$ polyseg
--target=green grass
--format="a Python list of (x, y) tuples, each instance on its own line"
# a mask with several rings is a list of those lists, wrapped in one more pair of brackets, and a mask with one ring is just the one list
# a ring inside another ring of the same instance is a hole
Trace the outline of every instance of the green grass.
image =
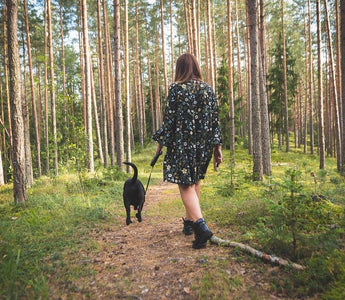
[[(62, 170), (57, 177), (42, 177), (36, 180), (33, 186), (28, 192), (29, 200), (25, 205), (14, 205), (11, 185), (0, 187), (0, 298), (13, 299), (24, 298), (37, 299), (50, 297), (49, 281), (54, 280), (70, 291), (77, 288), (72, 283), (74, 278), (81, 278), (93, 272), (86, 260), (81, 265), (69, 260), (69, 254), (85, 251), (97, 252), (98, 245), (86, 237), (94, 230), (101, 230), (117, 220), (123, 220), (125, 213), (122, 202), (122, 188), (124, 180), (130, 176), (122, 173), (116, 168), (105, 169), (99, 166), (93, 175)], [(317, 293), (324, 294), (326, 299), (340, 299), (344, 292), (343, 281), (345, 274), (344, 233), (345, 180), (336, 171), (336, 161), (332, 158), (326, 158), (326, 172), (319, 172), (317, 156), (308, 155), (296, 150), (286, 153), (273, 149), (272, 154), (272, 174), (261, 182), (251, 182), (252, 160), (245, 149), (236, 149), (236, 166), (231, 171), (229, 151), (224, 151), (224, 162), (218, 172), (213, 171), (211, 165), (206, 178), (202, 184), (202, 194), (201, 205), (206, 219), (221, 228), (225, 238), (247, 243), (260, 249), (272, 249), (268, 236), (268, 224), (264, 225), (265, 235), (258, 234), (258, 229), (263, 223), (263, 219), (272, 220), (272, 205), (277, 205), (287, 192), (281, 189), (286, 170), (296, 167), (302, 174), (303, 194), (323, 194), (331, 205), (324, 207), (323, 215), (331, 214), (330, 210), (339, 210), (338, 224), (325, 224), (329, 237), (318, 235), (318, 246), (310, 256), (302, 258), (299, 262), (307, 266), (307, 270), (301, 273), (287, 272), (284, 279), (270, 284), (279, 291), (283, 291), (293, 297), (301, 297)], [(219, 291), (227, 288), (230, 296), (232, 288), (241, 288), (241, 278), (233, 277), (229, 278), (225, 272), (211, 272), (206, 273), (199, 286), (195, 287), (201, 296), (211, 299), (220, 299)], [(145, 186), (151, 170), (150, 164), (154, 151), (154, 145), (148, 147), (134, 154), (133, 158), (140, 171), (139, 176)], [(174, 201), (162, 202), (160, 214), (177, 212), (183, 209), (180, 199), (176, 197)], [(163, 158), (160, 158), (152, 173), (151, 184), (159, 183), (162, 178), (162, 166)], [(274, 249), (277, 255), (282, 254), (287, 255), (281, 249), (282, 245), (277, 244)], [(152, 210), (147, 212), (148, 215), (153, 214)], [(326, 226), (332, 226), (331, 230)]]

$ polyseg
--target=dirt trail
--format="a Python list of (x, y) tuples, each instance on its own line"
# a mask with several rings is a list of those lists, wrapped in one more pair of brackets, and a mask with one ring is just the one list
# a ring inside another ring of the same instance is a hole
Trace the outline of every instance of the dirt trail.
[[(132, 224), (126, 226), (124, 217), (120, 226), (109, 227), (101, 232), (93, 232), (92, 237), (100, 245), (96, 253), (81, 253), (81, 256), (85, 256), (92, 265), (93, 274), (89, 276), (91, 282), (82, 284), (84, 289), (91, 298), (106, 299), (204, 299), (203, 291), (210, 289), (215, 299), (279, 299), (270, 292), (269, 284), (266, 280), (267, 272), (277, 272), (278, 268), (256, 261), (249, 263), (242, 259), (240, 254), (234, 254), (231, 249), (208, 244), (206, 249), (195, 250), (191, 248), (193, 236), (183, 236), (181, 216), (173, 208), (171, 214), (165, 212), (163, 218), (159, 212), (165, 207), (164, 203), (175, 200), (179, 197), (176, 185), (161, 183), (160, 185), (150, 186), (144, 207), (143, 221), (138, 223), (132, 210)], [(212, 277), (205, 281), (204, 277), (210, 274), (219, 274), (220, 280), (217, 284), (217, 277)], [(219, 233), (213, 224), (209, 224), (214, 233)], [(256, 263), (261, 266), (254, 268)], [(210, 285), (207, 289), (204, 285)]]

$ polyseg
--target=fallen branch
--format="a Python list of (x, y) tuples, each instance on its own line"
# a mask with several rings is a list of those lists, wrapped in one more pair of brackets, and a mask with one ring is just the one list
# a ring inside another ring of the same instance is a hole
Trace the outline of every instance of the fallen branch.
[(251, 254), (264, 260), (269, 262), (284, 266), (290, 266), (295, 269), (300, 270), (306, 269), (305, 268), (305, 267), (301, 265), (294, 263), (292, 263), (287, 260), (278, 257), (273, 255), (269, 255), (263, 252), (241, 243), (236, 242), (232, 242), (228, 240), (224, 240), (214, 235), (213, 235), (210, 240), (211, 243), (216, 244), (220, 246), (227, 247), (234, 247), (239, 248), (247, 252), (251, 253)]

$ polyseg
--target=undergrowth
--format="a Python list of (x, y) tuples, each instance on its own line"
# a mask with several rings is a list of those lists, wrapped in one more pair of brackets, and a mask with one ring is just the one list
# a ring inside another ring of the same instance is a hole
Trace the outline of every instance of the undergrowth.
[(326, 170), (318, 170), (318, 159), (314, 156), (300, 153), (296, 150), (289, 153), (283, 153), (276, 150), (272, 151), (272, 171), (271, 176), (266, 176), (263, 182), (252, 182), (250, 157), (240, 150), (236, 163), (235, 170), (231, 170), (231, 166), (222, 169), (217, 173), (210, 172), (212, 179), (208, 177), (205, 189), (206, 193), (203, 204), (209, 218), (216, 220), (221, 227), (230, 229), (227, 238), (245, 243), (265, 252), (286, 258), (306, 266), (305, 270), (301, 271), (289, 270), (285, 278), (272, 279), (272, 285), (278, 292), (287, 294), (291, 297), (303, 297), (317, 294), (329, 299), (343, 299), (345, 292), (344, 284), (345, 268), (344, 240), (345, 232), (345, 196), (343, 192), (345, 188), (344, 178), (339, 175), (336, 170), (335, 160), (327, 159)]
[[(237, 149), (235, 162), (230, 164), (229, 151), (224, 151), (224, 161), (217, 173), (210, 165), (206, 178), (202, 183), (201, 206), (209, 224), (216, 223), (221, 230), (221, 237), (245, 243), (264, 251), (298, 262), (307, 268), (302, 271), (283, 269), (277, 278), (268, 276), (272, 287), (278, 292), (289, 297), (303, 297), (317, 294), (326, 299), (343, 299), (345, 274), (344, 234), (345, 220), (345, 180), (337, 173), (335, 159), (327, 159), (326, 170), (319, 171), (317, 157), (292, 151), (288, 153), (272, 150), (272, 174), (260, 182), (252, 182), (252, 160), (245, 150)], [(56, 281), (64, 289), (74, 291), (73, 279), (93, 273), (89, 263), (77, 264), (69, 259), (82, 250), (97, 251), (97, 245), (86, 237), (93, 231), (102, 231), (108, 224), (124, 219), (125, 214), (122, 202), (122, 188), (124, 180), (132, 175), (121, 173), (118, 168), (97, 167), (94, 174), (71, 168), (64, 170), (56, 177), (40, 177), (28, 192), (30, 200), (24, 205), (14, 205), (11, 186), (0, 187), (0, 298), (11, 299), (25, 298), (36, 299), (50, 297), (49, 282)], [(230, 296), (231, 289), (241, 287), (241, 277), (233, 281), (226, 279), (227, 273), (206, 273), (197, 289), (201, 297), (221, 297), (221, 290), (218, 285), (228, 286)], [(132, 156), (140, 171), (140, 178), (145, 185), (151, 170), (150, 163), (155, 146), (151, 145)], [(153, 170), (151, 184), (162, 181), (162, 157)], [(162, 214), (171, 212), (168, 206)]]

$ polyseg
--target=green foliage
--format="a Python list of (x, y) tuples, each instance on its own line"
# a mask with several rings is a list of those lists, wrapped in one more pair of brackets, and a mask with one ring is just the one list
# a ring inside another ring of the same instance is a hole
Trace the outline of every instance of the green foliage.
[[(229, 146), (229, 102), (229, 90), (228, 75), (228, 71), (227, 58), (223, 57), (221, 66), (218, 68), (217, 81), (217, 95), (219, 103), (219, 116), (222, 132), (224, 145), (225, 147)], [(235, 128), (239, 128), (242, 126), (242, 122), (240, 121), (240, 117), (244, 107), (240, 105), (242, 98), (238, 98), (234, 99), (235, 113)], [(234, 87), (234, 93), (239, 88), (236, 84)]]
[[(206, 219), (220, 237), (244, 243), (272, 254), (296, 260), (307, 268), (303, 272), (281, 267), (277, 276), (267, 273), (268, 265), (239, 251), (230, 251), (231, 259), (220, 257), (211, 262), (203, 257), (205, 271), (200, 283), (196, 282), (192, 287), (203, 298), (231, 297), (231, 290), (235, 290), (246, 284), (242, 275), (227, 273), (233, 266), (233, 261), (249, 264), (259, 272), (263, 269), (272, 288), (290, 298), (307, 297), (317, 294), (327, 299), (342, 299), (344, 294), (345, 263), (344, 244), (345, 212), (344, 179), (337, 174), (335, 160), (327, 158), (327, 170), (316, 171), (318, 163), (314, 156), (301, 154), (297, 150), (287, 154), (275, 149), (272, 153), (272, 176), (265, 178), (264, 182), (251, 182), (252, 160), (247, 151), (238, 147), (235, 164), (229, 164), (230, 152), (224, 149), (224, 162), (217, 173), (210, 167), (201, 189), (201, 205)], [(71, 259), (83, 252), (99, 252), (99, 246), (94, 240), (93, 233), (106, 230), (109, 225), (124, 220), (125, 214), (122, 201), (122, 183), (131, 175), (119, 172), (118, 168), (104, 168), (98, 165), (94, 174), (75, 168), (74, 162), (60, 170), (59, 176), (39, 178), (29, 192), (29, 201), (24, 205), (13, 205), (11, 186), (0, 187), (0, 298), (13, 298), (46, 299), (52, 296), (49, 287), (51, 280), (62, 283), (69, 282), (66, 288), (70, 293), (75, 287), (72, 282), (95, 272), (92, 263), (77, 263)], [(152, 168), (148, 165), (155, 147), (151, 144), (146, 148), (141, 148), (132, 156), (140, 171), (140, 179), (145, 183)], [(182, 204), (177, 194), (173, 199), (161, 204), (157, 212), (147, 211), (147, 218), (153, 214), (180, 213)], [(153, 171), (151, 185), (161, 180), (162, 158)]]
[[(282, 133), (285, 129), (285, 115), (284, 77), (283, 52), (282, 41), (282, 37), (280, 33), (276, 42), (272, 50), (272, 64), (270, 68), (268, 78), (270, 92), (270, 102), (268, 107), (273, 116), (271, 128), (275, 133)], [(287, 71), (288, 105), (290, 110), (297, 92), (298, 80), (299, 77), (295, 70), (296, 61), (289, 47), (289, 43), (287, 41), (286, 54), (287, 58), (286, 62), (287, 66)]]
[(125, 176), (117, 170), (107, 170), (107, 176), (101, 178), (97, 173), (93, 176), (82, 173), (79, 177), (70, 173), (53, 178), (43, 177), (37, 181), (29, 192), (29, 200), (26, 205), (14, 206), (10, 200), (11, 191), (3, 190), (0, 196), (0, 230), (1, 234), (0, 251), (0, 298), (24, 298), (35, 299), (42, 298), (46, 299), (50, 297), (47, 285), (50, 277), (58, 270), (63, 270), (67, 274), (78, 277), (81, 270), (87, 271), (87, 265), (74, 270), (69, 269), (68, 261), (63, 259), (68, 251), (78, 251), (81, 245), (87, 246), (86, 235), (96, 228), (101, 228), (107, 222), (114, 222), (113, 216), (122, 204), (122, 181), (114, 181)]
[(283, 192), (282, 197), (276, 201), (275, 199), (268, 202), (268, 214), (260, 219), (256, 233), (260, 243), (268, 250), (283, 254), (291, 258), (296, 259), (306, 257), (310, 257), (313, 253), (318, 252), (321, 248), (328, 247), (332, 248), (338, 246), (335, 241), (338, 235), (344, 231), (336, 228), (343, 216), (342, 208), (337, 206), (326, 200), (323, 195), (310, 195), (303, 192), (303, 185), (301, 181), (302, 172), (294, 167), (286, 171), (284, 182), (276, 184)]

